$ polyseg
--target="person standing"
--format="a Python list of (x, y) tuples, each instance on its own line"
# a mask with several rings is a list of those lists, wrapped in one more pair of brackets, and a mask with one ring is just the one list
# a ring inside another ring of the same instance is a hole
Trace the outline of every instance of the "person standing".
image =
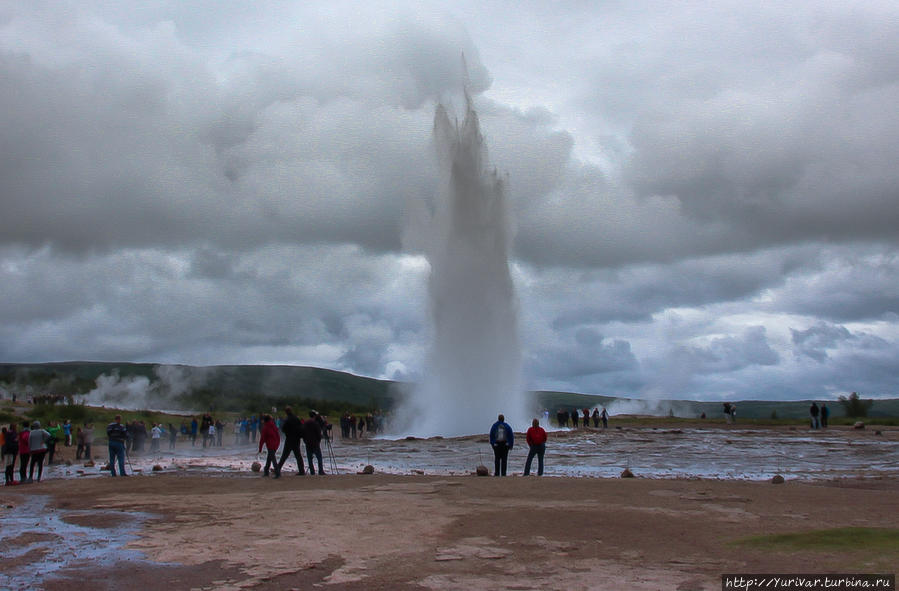
[(64, 445), (69, 448), (72, 444), (72, 426), (71, 421), (67, 419), (64, 422), (63, 427), (63, 431), (65, 439)]
[(50, 422), (46, 431), (49, 436), (46, 443), (47, 456), (48, 462), (47, 461), (48, 466), (53, 463), (56, 450), (56, 446), (62, 434), (62, 428), (55, 422)]
[(514, 444), (514, 435), (511, 426), (506, 423), (503, 414), (499, 414), (498, 419), (491, 427), (489, 435), (489, 442), (493, 449), (495, 458), (495, 467), (494, 476), (506, 476), (508, 455)]
[(822, 403), (820, 410), (820, 421), (821, 427), (826, 428), (828, 427), (828, 419), (830, 413), (826, 403)]
[(536, 455), (538, 459), (538, 476), (542, 476), (544, 469), (544, 456), (546, 447), (547, 435), (544, 429), (539, 426), (539, 422), (536, 418), (532, 420), (532, 425), (528, 430), (526, 434), (526, 441), (529, 447), (529, 451), (524, 470), (524, 475), (529, 476), (533, 458)]
[(811, 421), (811, 429), (819, 429), (819, 416), (820, 410), (815, 401), (813, 401), (809, 409)]
[(159, 452), (160, 448), (160, 441), (163, 431), (160, 424), (154, 424), (151, 430), (151, 452)]
[(19, 460), (20, 464), (19, 471), (20, 479), (19, 481), (21, 485), (26, 482), (28, 465), (30, 452), (29, 447), (29, 438), (30, 436), (29, 423), (26, 421), (22, 423), (22, 429), (19, 433), (18, 441), (19, 445)]
[(85, 423), (82, 431), (84, 438), (84, 452), (82, 457), (87, 460), (92, 460), (93, 427), (93, 423)]
[(275, 478), (279, 477), (284, 464), (292, 452), (297, 462), (298, 470), (298, 475), (305, 475), (305, 469), (304, 464), (300, 450), (300, 441), (303, 435), (303, 423), (294, 413), (291, 407), (285, 407), (286, 417), (281, 425), (281, 429), (284, 433), (285, 439), (283, 450), (275, 474)]
[(322, 439), (322, 429), (320, 420), (314, 410), (309, 412), (310, 420), (303, 422), (303, 432), (302, 436), (306, 449), (306, 454), (309, 467), (309, 474), (312, 475), (316, 474), (313, 462), (313, 457), (317, 459), (318, 469), (319, 475), (323, 475), (323, 458), (320, 443)]
[(266, 461), (263, 472), (263, 476), (268, 477), (270, 468), (274, 469), (275, 478), (280, 478), (280, 469), (276, 456), (278, 448), (280, 444), (280, 435), (273, 419), (270, 414), (264, 414), (263, 421), (259, 441), (259, 446), (258, 453), (261, 453), (263, 445), (266, 447), (267, 453)]
[(117, 476), (116, 471), (116, 462), (118, 463), (120, 476), (125, 476), (125, 446), (128, 439), (128, 432), (123, 424), (121, 415), (116, 415), (113, 422), (108, 425), (106, 430), (108, 439), (109, 457), (109, 467), (112, 477)]
[(14, 423), (10, 423), (8, 429), (4, 429), (4, 439), (2, 447), (3, 463), (5, 470), (5, 485), (11, 486), (15, 484), (14, 475), (14, 469), (16, 457), (18, 454), (18, 434), (16, 431)]
[(28, 483), (34, 482), (34, 476), (35, 466), (38, 469), (37, 482), (40, 482), (42, 475), (44, 457), (47, 453), (49, 443), (52, 436), (48, 431), (42, 428), (39, 421), (33, 421), (29, 437), (29, 444), (30, 458)]
[(604, 429), (608, 427), (608, 416), (607, 409), (603, 408), (600, 416), (602, 424)]

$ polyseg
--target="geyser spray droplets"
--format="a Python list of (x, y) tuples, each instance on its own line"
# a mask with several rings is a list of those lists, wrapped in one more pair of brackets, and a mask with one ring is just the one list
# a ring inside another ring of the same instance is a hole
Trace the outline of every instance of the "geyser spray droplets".
[(452, 436), (485, 432), (501, 411), (514, 428), (524, 428), (529, 420), (521, 380), (521, 349), (518, 336), (517, 301), (509, 267), (510, 227), (504, 183), (495, 171), (488, 170), (485, 145), (470, 97), (466, 96), (466, 112), (461, 125), (451, 122), (444, 106), (437, 106), (434, 123), (434, 137), (445, 189), (433, 212), (425, 254), (430, 264), (429, 290), (433, 337), (425, 376), (408, 402), (399, 412), (397, 427), (417, 436), (445, 435)]

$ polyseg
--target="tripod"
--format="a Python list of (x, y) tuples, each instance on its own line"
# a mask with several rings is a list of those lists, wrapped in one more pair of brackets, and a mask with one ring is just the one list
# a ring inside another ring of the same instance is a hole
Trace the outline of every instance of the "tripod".
[(327, 441), (327, 446), (329, 454), (329, 464), (333, 474), (339, 474), (331, 443), (330, 433), (326, 431), (325, 438), (326, 443)]

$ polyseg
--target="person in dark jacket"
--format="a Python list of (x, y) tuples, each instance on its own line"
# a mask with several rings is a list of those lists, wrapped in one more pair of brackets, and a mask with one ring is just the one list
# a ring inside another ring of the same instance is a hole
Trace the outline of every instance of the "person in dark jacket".
[(116, 462), (118, 462), (119, 470), (119, 475), (126, 476), (124, 464), (125, 460), (126, 445), (129, 435), (125, 425), (122, 424), (122, 419), (121, 415), (116, 415), (113, 422), (108, 425), (106, 430), (108, 439), (109, 457), (109, 467), (112, 477), (117, 476), (116, 469)]
[(15, 485), (14, 477), (15, 463), (18, 452), (18, 435), (14, 423), (9, 423), (9, 429), (4, 428), (4, 441), (2, 449), (2, 453), (4, 458), (5, 474), (5, 485)]
[(319, 475), (323, 475), (323, 458), (320, 443), (322, 439), (322, 429), (320, 420), (315, 411), (310, 411), (309, 416), (311, 419), (303, 423), (303, 439), (306, 449), (306, 454), (309, 467), (309, 474), (313, 475), (316, 473), (313, 462), (313, 457), (317, 458), (318, 470)]
[(263, 472), (263, 476), (267, 477), (269, 474), (270, 467), (274, 467), (274, 474), (275, 478), (280, 477), (280, 470), (276, 456), (277, 450), (280, 444), (280, 436), (276, 425), (271, 415), (265, 414), (263, 417), (263, 424), (259, 440), (259, 452), (261, 453), (264, 444), (267, 451), (267, 457)]
[(505, 422), (503, 414), (499, 414), (498, 419), (491, 427), (489, 435), (489, 441), (495, 456), (495, 469), (494, 476), (506, 476), (508, 455), (514, 444), (514, 435), (511, 426)]
[(305, 471), (304, 464), (300, 451), (300, 440), (302, 439), (304, 428), (303, 423), (294, 413), (291, 407), (285, 407), (286, 417), (282, 423), (281, 428), (285, 436), (285, 440), (282, 454), (277, 466), (275, 477), (278, 478), (285, 462), (292, 452), (296, 458), (298, 469), (298, 475), (304, 475)]

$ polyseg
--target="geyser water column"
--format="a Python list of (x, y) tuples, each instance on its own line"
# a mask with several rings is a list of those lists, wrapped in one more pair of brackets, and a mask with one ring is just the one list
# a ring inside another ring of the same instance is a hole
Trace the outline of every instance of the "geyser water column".
[(406, 433), (420, 436), (443, 435), (452, 436), (486, 432), (501, 411), (515, 429), (524, 429), (528, 424), (521, 374), (521, 350), (518, 332), (518, 305), (509, 265), (511, 229), (504, 181), (495, 171), (489, 169), (485, 144), (470, 97), (466, 94), (466, 111), (461, 125), (452, 121), (441, 104), (435, 109), (434, 136), (444, 189), (432, 213), (425, 252), (430, 265), (429, 288), (433, 340), (424, 377), (408, 404), (400, 413)]

